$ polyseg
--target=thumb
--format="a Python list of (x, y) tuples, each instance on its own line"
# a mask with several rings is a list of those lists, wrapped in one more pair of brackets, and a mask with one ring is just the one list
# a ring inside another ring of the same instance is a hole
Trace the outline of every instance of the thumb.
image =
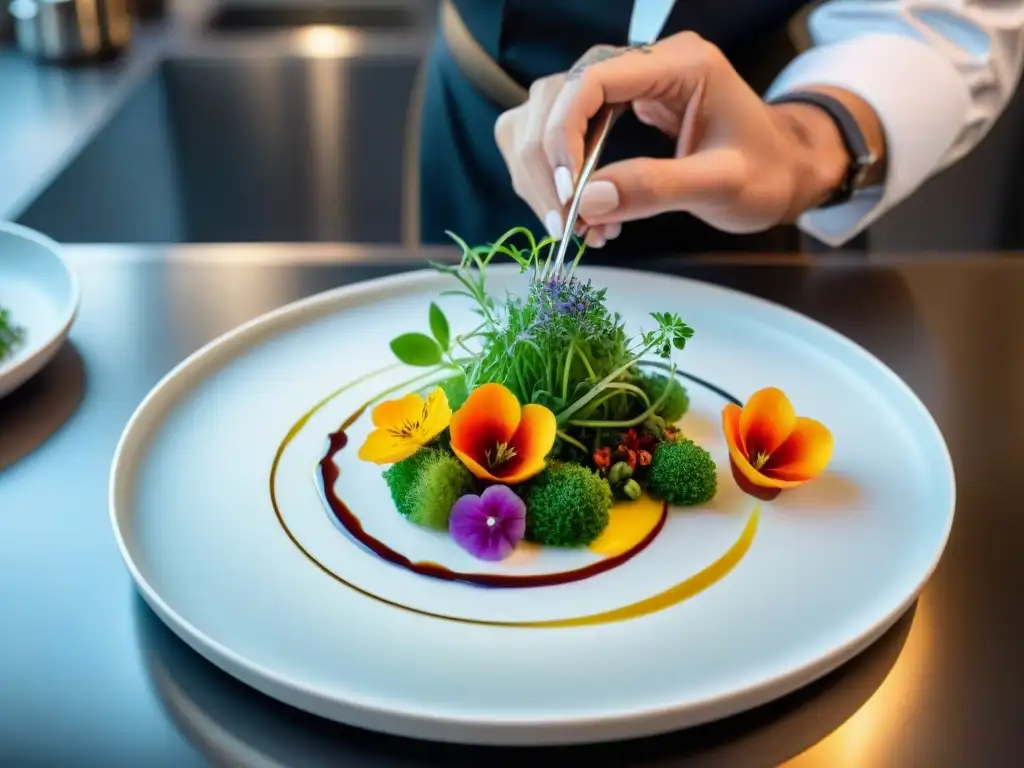
[(647, 218), (666, 212), (688, 210), (731, 199), (741, 191), (743, 180), (741, 157), (733, 150), (722, 149), (699, 152), (683, 158), (667, 159), (639, 158), (613, 163), (598, 170), (584, 189), (580, 206), (580, 216), (589, 224), (618, 223)]

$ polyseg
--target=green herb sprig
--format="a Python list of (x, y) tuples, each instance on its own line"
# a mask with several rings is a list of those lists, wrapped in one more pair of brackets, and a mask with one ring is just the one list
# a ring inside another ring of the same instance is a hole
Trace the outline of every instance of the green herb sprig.
[(9, 310), (0, 307), (0, 362), (5, 359), (24, 341), (24, 329), (17, 326), (12, 321)]
[[(643, 358), (653, 355), (663, 359), (670, 378), (676, 373), (671, 360), (672, 350), (683, 350), (694, 332), (676, 313), (652, 312), (655, 327), (630, 338), (620, 316), (605, 307), (606, 291), (576, 277), (575, 273), (586, 247), (581, 242), (569, 270), (555, 275), (551, 268), (557, 242), (549, 237), (538, 241), (527, 228), (515, 227), (490, 246), (471, 247), (456, 235), (448, 233), (464, 252), (458, 265), (431, 263), (436, 270), (453, 278), (460, 285), (441, 294), (469, 299), (482, 322), (467, 334), (452, 337), (448, 321), (436, 302), (429, 306), (429, 333), (406, 333), (393, 340), (390, 347), (399, 360), (409, 365), (445, 369), (464, 377), (466, 392), (488, 382), (500, 383), (513, 392), (521, 403), (543, 404), (555, 413), (563, 444), (587, 454), (603, 443), (603, 433), (637, 426), (662, 412), (672, 391), (668, 386), (655, 391), (638, 367)], [(514, 260), (531, 279), (525, 296), (509, 295), (500, 303), (486, 291), (487, 268), (499, 254)], [(520, 236), (528, 245), (519, 249), (511, 241)]]

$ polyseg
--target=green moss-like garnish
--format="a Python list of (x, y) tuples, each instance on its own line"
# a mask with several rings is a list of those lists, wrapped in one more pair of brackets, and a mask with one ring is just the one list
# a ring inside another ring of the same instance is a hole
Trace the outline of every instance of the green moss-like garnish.
[(676, 423), (683, 417), (688, 410), (690, 401), (686, 390), (675, 376), (671, 377), (645, 372), (640, 375), (641, 381), (639, 385), (646, 393), (651, 402), (661, 401), (667, 387), (668, 393), (656, 414), (669, 425)]
[(717, 491), (717, 473), (715, 463), (708, 451), (689, 440), (681, 440), (677, 442), (662, 442), (654, 451), (647, 478), (648, 491), (655, 497), (662, 499), (673, 505), (690, 506), (706, 503), (714, 497)]
[(608, 525), (612, 494), (608, 482), (587, 468), (577, 464), (567, 463), (553, 463), (527, 486), (523, 493), (527, 506), (525, 539), (547, 546), (574, 547), (586, 545), (598, 537)]
[(447, 530), (451, 507), (459, 497), (474, 491), (474, 478), (467, 468), (452, 454), (436, 448), (423, 448), (412, 456), (393, 465), (383, 473), (398, 512), (414, 523), (433, 529)]

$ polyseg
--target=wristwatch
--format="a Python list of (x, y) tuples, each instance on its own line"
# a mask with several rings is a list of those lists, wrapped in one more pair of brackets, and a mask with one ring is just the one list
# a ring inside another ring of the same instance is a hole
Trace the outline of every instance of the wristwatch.
[(768, 100), (769, 104), (801, 103), (817, 107), (826, 113), (835, 124), (850, 158), (850, 162), (842, 181), (829, 198), (820, 207), (824, 208), (838, 205), (846, 202), (859, 190), (865, 187), (865, 181), (879, 159), (871, 150), (857, 121), (841, 101), (823, 93), (812, 91), (792, 91)]

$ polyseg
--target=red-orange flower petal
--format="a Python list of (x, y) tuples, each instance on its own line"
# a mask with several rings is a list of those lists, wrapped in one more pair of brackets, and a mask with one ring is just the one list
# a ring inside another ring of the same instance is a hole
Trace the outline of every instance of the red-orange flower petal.
[(782, 481), (805, 482), (820, 474), (827, 466), (832, 456), (834, 443), (832, 434), (822, 423), (809, 418), (797, 417), (795, 428), (779, 448), (775, 451), (762, 469), (764, 475)]
[(451, 446), (458, 456), (461, 452), (477, 459), (482, 459), (486, 450), (492, 449), (495, 445), (509, 442), (519, 425), (521, 418), (520, 404), (514, 394), (499, 384), (489, 383), (476, 388), (450, 420)]
[(497, 482), (501, 479), (488, 472), (490, 471), (480, 463), (473, 457), (452, 445), (452, 449), (457, 458), (459, 458), (475, 477), (482, 480), (490, 482)]
[(722, 425), (725, 438), (731, 454), (745, 459), (746, 455), (740, 430), (740, 420), (742, 413), (741, 407), (733, 403), (729, 403), (723, 407), (722, 414)]
[(521, 407), (514, 394), (501, 384), (484, 384), (472, 392), (462, 407), (451, 417), (451, 447), (454, 453), (477, 478), (487, 481), (514, 484), (530, 478), (544, 469), (546, 456), (552, 449), (556, 436), (557, 425), (554, 414), (543, 406), (531, 404)]
[(557, 426), (554, 414), (546, 407), (534, 404), (528, 404), (522, 407), (520, 423), (509, 444), (516, 452), (517, 461), (510, 462), (507, 473), (502, 473), (503, 480), (510, 484), (519, 483), (539, 473), (545, 466), (545, 459), (552, 449), (556, 438)]
[(754, 467), (741, 447), (740, 426), (742, 409), (734, 404), (728, 404), (723, 408), (722, 415), (723, 430), (733, 465), (743, 476), (747, 481), (754, 485), (766, 488), (793, 488), (803, 483), (801, 482), (792, 482), (779, 478), (767, 477)]
[(796, 414), (786, 395), (779, 388), (769, 387), (755, 392), (743, 406), (739, 421), (740, 445), (744, 454), (753, 459), (759, 454), (770, 455), (782, 444), (794, 429), (796, 422)]

